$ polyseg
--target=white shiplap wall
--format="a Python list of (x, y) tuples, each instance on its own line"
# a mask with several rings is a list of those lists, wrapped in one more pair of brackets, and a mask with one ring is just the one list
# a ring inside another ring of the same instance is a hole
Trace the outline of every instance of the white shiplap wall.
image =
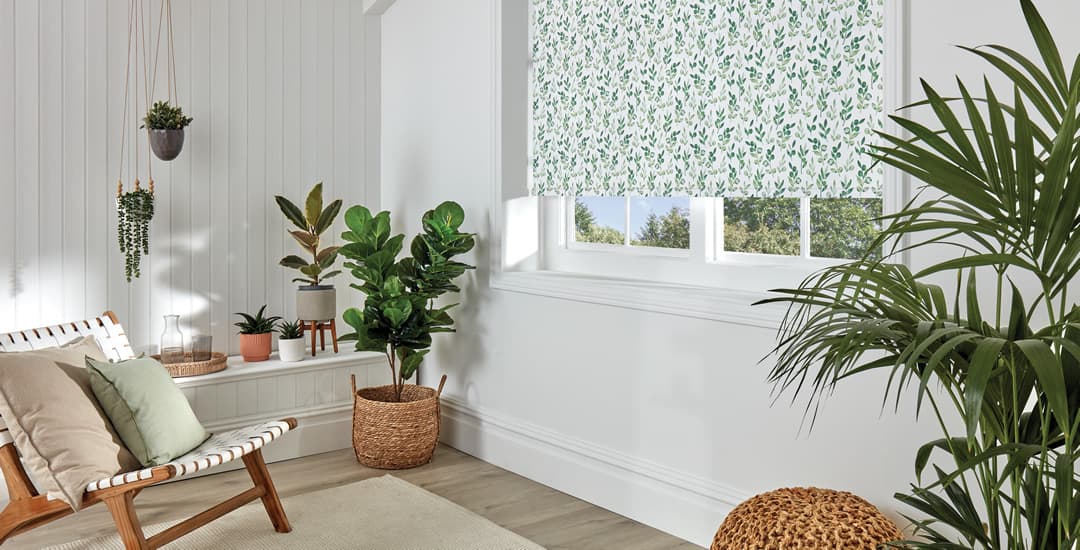
[[(352, 0), (172, 0), (180, 104), (193, 119), (182, 156), (169, 164), (154, 160), (157, 214), (152, 225), (151, 255), (143, 260), (143, 277), (129, 285), (123, 277), (123, 259), (116, 245), (115, 198), (127, 38), (127, 0), (0, 0), (0, 332), (95, 316), (108, 308), (117, 312), (137, 350), (156, 349), (165, 313), (182, 314), (186, 334), (211, 332), (218, 350), (237, 351), (232, 312), (254, 310), (266, 302), (273, 314), (294, 314), (293, 273), (275, 265), (282, 255), (297, 252), (271, 196), (282, 193), (299, 202), (313, 183), (324, 180), (327, 198), (343, 198), (347, 205), (377, 203), (377, 186), (365, 187), (365, 60), (362, 3)], [(341, 306), (352, 298), (344, 277), (337, 281)], [(149, 18), (156, 24), (160, 0), (154, 0)], [(157, 86), (159, 99), (165, 88), (162, 67)], [(340, 220), (331, 238), (340, 234)]]

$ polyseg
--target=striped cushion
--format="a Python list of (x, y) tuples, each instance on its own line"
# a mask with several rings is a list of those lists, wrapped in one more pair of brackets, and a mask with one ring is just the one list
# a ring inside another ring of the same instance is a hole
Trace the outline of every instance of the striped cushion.
[[(191, 452), (167, 464), (175, 470), (175, 477), (187, 475), (237, 459), (262, 447), (290, 430), (289, 424), (281, 421), (273, 421), (257, 425), (212, 435), (206, 442)], [(87, 488), (87, 492), (91, 492), (117, 486), (152, 477), (153, 467), (139, 470), (92, 482)]]

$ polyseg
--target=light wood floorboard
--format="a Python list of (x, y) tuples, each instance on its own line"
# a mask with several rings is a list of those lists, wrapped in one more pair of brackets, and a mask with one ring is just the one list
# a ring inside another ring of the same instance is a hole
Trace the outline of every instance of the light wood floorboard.
[[(691, 550), (699, 547), (474, 458), (450, 447), (440, 446), (432, 462), (420, 468), (390, 473), (460, 505), (551, 550), (567, 549), (582, 550)], [(251, 482), (243, 469), (153, 487), (142, 492), (136, 500), (136, 507), (143, 525), (181, 520), (249, 487)], [(282, 498), (338, 486), (387, 473), (358, 465), (350, 449), (270, 464), (270, 472)], [(112, 521), (104, 506), (93, 507), (16, 538), (4, 545), (4, 549), (38, 549), (44, 546), (114, 532)], [(262, 506), (256, 502), (248, 506)]]

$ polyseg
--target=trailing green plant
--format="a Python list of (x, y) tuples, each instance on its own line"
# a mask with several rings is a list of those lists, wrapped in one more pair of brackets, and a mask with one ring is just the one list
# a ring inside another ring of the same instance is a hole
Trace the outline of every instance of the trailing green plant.
[[(984, 79), (979, 97), (958, 79), (958, 97), (945, 97), (924, 81), (925, 99), (913, 107), (928, 108), (929, 126), (903, 117), (891, 117), (912, 139), (881, 133), (883, 143), (873, 154), (877, 159), (921, 180), (936, 198), (914, 200), (896, 214), (885, 216), (886, 226), (876, 243), (892, 253), (883, 260), (866, 259), (826, 269), (770, 301), (790, 306), (781, 328), (770, 378), (779, 392), (807, 398), (807, 414), (814, 414), (821, 399), (846, 378), (876, 371), (887, 371), (886, 402), (915, 391), (916, 411), (935, 415), (943, 435), (915, 452), (916, 484), (896, 497), (921, 515), (912, 519), (918, 539), (895, 544), (899, 547), (945, 549), (1073, 549), (1080, 539), (1080, 485), (1075, 466), (1080, 453), (1080, 309), (1068, 296), (1070, 281), (1080, 269), (1080, 120), (1080, 56), (1068, 71), (1046, 24), (1030, 0), (1019, 1), (1041, 59), (1037, 62), (999, 44), (964, 49), (988, 62), (1012, 84), (1011, 103)], [(958, 256), (914, 271), (889, 260), (899, 253), (929, 246), (955, 246)], [(930, 283), (930, 276), (955, 275), (956, 289)], [(981, 293), (975, 274), (990, 278), (995, 294)], [(954, 414), (963, 421), (959, 427), (946, 420)]]
[(118, 224), (118, 238), (120, 250), (125, 257), (125, 275), (128, 282), (141, 275), (141, 256), (149, 254), (149, 244), (150, 224), (154, 214), (154, 196), (151, 191), (144, 189), (136, 189), (131, 191), (121, 193), (117, 198)]
[(277, 329), (281, 339), (287, 340), (298, 339), (302, 337), (303, 331), (303, 326), (301, 320), (295, 320), (293, 321), (283, 321), (278, 324)]
[(311, 262), (295, 255), (285, 256), (278, 265), (299, 270), (305, 277), (294, 278), (292, 282), (301, 282), (311, 286), (319, 286), (322, 281), (340, 274), (339, 270), (325, 272), (336, 261), (340, 247), (336, 246), (320, 248), (321, 235), (331, 227), (342, 206), (342, 200), (335, 200), (324, 209), (323, 206), (322, 181), (308, 193), (303, 211), (285, 197), (275, 195), (275, 200), (285, 217), (300, 229), (288, 232), (311, 257)]
[(431, 347), (433, 333), (454, 332), (454, 321), (448, 312), (455, 304), (435, 307), (436, 299), (446, 293), (460, 291), (452, 281), (474, 267), (451, 259), (470, 250), (474, 247), (474, 235), (459, 230), (464, 220), (464, 211), (456, 202), (444, 202), (422, 216), (423, 232), (414, 237), (410, 245), (411, 255), (398, 259), (406, 237), (402, 234), (391, 235), (390, 213), (384, 210), (373, 216), (364, 206), (353, 206), (346, 211), (345, 220), (348, 230), (341, 235), (346, 243), (340, 253), (349, 260), (344, 265), (360, 283), (349, 285), (365, 294), (364, 308), (348, 308), (342, 316), (355, 331), (340, 337), (341, 341), (355, 341), (357, 350), (385, 353), (392, 374), (396, 400), (400, 401), (405, 382), (416, 372)]
[(181, 107), (172, 105), (167, 101), (157, 101), (153, 105), (147, 112), (143, 119), (143, 123), (142, 128), (155, 129), (182, 129), (192, 122), (193, 118), (184, 115)]
[(246, 313), (239, 312), (234, 314), (243, 317), (242, 321), (233, 324), (240, 329), (239, 334), (251, 335), (258, 334), (264, 334), (274, 332), (278, 322), (282, 319), (280, 316), (264, 316), (264, 312), (267, 306), (263, 305), (254, 316)]

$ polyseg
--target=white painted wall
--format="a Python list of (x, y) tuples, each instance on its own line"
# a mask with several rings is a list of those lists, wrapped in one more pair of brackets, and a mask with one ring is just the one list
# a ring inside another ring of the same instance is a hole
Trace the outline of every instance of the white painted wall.
[[(156, 348), (164, 313), (182, 314), (187, 333), (211, 331), (216, 349), (237, 351), (233, 311), (253, 311), (266, 302), (271, 312), (291, 316), (294, 312), (293, 272), (277, 266), (278, 258), (297, 251), (271, 196), (283, 193), (299, 203), (313, 183), (324, 180), (327, 198), (343, 198), (347, 205), (377, 200), (377, 190), (365, 188), (365, 30), (361, 2), (350, 0), (174, 0), (173, 7), (179, 99), (186, 113), (194, 117), (182, 155), (170, 164), (154, 160), (157, 214), (152, 225), (151, 255), (143, 261), (143, 277), (130, 285), (123, 278), (123, 259), (116, 244), (114, 196), (116, 190), (127, 34), (127, 1), (0, 0), (0, 198), (0, 332), (96, 316), (108, 308), (117, 312), (137, 350)], [(158, 1), (149, 16), (156, 29)], [(349, 298), (347, 289), (338, 293), (343, 306)], [(157, 89), (165, 88), (162, 68)]]
[[(809, 485), (851, 490), (869, 499), (895, 518), (898, 508), (891, 495), (911, 482), (916, 446), (938, 436), (932, 422), (915, 423), (911, 407), (881, 413), (883, 379), (870, 377), (846, 382), (828, 403), (812, 433), (800, 432), (802, 412), (782, 402), (773, 405), (766, 379), (767, 365), (756, 365), (774, 342), (770, 330), (489, 289), (487, 267), (494, 227), (491, 203), (497, 181), (494, 166), (494, 5), (497, 0), (398, 0), (383, 16), (382, 206), (393, 211), (397, 228), (416, 232), (421, 212), (442, 200), (458, 200), (467, 210), (467, 227), (482, 235), (473, 260), (481, 267), (468, 283), (458, 315), (460, 333), (440, 339), (428, 368), (449, 373), (446, 439), (468, 452), (567, 492), (704, 545), (732, 505), (744, 496), (784, 486)], [(978, 80), (986, 68), (951, 45), (1002, 42), (1032, 52), (1017, 1), (910, 2), (910, 95), (920, 96), (917, 77), (922, 76), (946, 90), (953, 89), (952, 74)], [(1039, 0), (1066, 52), (1077, 52), (1080, 42), (1067, 26), (1080, 15), (1080, 6), (1067, 0)]]

